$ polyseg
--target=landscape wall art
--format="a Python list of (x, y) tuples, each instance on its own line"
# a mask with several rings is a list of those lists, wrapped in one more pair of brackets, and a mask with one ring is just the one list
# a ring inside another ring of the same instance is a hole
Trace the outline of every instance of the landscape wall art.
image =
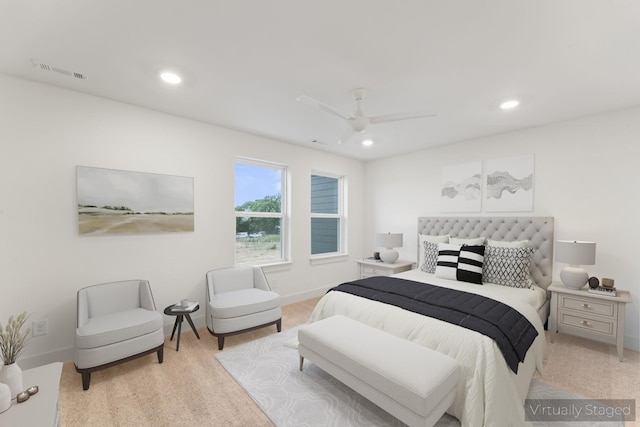
[(189, 177), (78, 166), (76, 167), (78, 223), (80, 234), (134, 234), (145, 233), (194, 232), (194, 179)]

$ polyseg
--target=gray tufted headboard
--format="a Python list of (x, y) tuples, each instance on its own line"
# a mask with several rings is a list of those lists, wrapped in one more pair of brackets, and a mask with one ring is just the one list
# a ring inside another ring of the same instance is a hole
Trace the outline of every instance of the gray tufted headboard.
[(463, 238), (484, 237), (489, 239), (506, 241), (529, 240), (529, 244), (534, 250), (530, 269), (531, 275), (536, 284), (546, 289), (550, 284), (552, 280), (553, 246), (554, 238), (554, 217), (418, 217), (418, 233), (426, 235), (442, 235), (449, 234), (453, 237)]

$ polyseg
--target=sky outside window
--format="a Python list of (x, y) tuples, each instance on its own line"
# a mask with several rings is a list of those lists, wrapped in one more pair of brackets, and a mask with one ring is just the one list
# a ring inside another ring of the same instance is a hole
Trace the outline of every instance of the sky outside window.
[(239, 206), (248, 201), (253, 201), (262, 199), (266, 196), (271, 196), (280, 195), (282, 186), (281, 181), (281, 169), (270, 168), (262, 166), (258, 166), (247, 164), (235, 163), (235, 207)]

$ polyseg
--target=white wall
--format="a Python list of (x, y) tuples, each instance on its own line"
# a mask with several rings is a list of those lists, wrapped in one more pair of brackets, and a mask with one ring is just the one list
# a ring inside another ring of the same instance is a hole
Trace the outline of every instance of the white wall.
[[(625, 347), (638, 350), (640, 346), (640, 268), (635, 244), (640, 241), (640, 203), (638, 199), (640, 144), (640, 108), (628, 110), (500, 135), (471, 140), (396, 157), (367, 163), (366, 170), (366, 206), (365, 253), (375, 250), (374, 233), (381, 231), (404, 232), (404, 247), (399, 251), (401, 258), (415, 260), (417, 256), (417, 216), (443, 215), (440, 210), (441, 168), (445, 166), (474, 161), (535, 154), (534, 212), (494, 212), (477, 214), (486, 216), (518, 215), (555, 216), (555, 239), (594, 240), (597, 244), (596, 265), (585, 267), (591, 276), (615, 278), (616, 288), (630, 290), (633, 301), (627, 305), (625, 340)], [(554, 276), (557, 281), (559, 271), (565, 264), (554, 265)]]
[[(246, 156), (290, 165), (291, 187), (292, 265), (267, 274), (272, 284), (288, 303), (320, 294), (329, 286), (356, 277), (355, 259), (362, 257), (363, 189), (364, 164), (358, 161), (87, 95), (0, 75), (0, 322), (5, 322), (9, 315), (27, 311), (31, 320), (49, 319), (49, 335), (31, 339), (20, 362), (26, 367), (54, 360), (71, 360), (75, 322), (76, 291), (84, 286), (110, 281), (136, 278), (149, 279), (159, 309), (185, 298), (204, 301), (204, 276), (209, 269), (233, 265), (235, 240), (234, 191), (234, 156)], [(140, 235), (82, 236), (78, 234), (75, 181), (75, 169), (79, 165), (195, 177), (195, 232)], [(310, 174), (314, 170), (347, 175), (349, 190), (349, 259), (329, 264), (311, 265), (309, 261), (310, 245)], [(204, 306), (196, 319), (203, 325)], [(169, 326), (174, 319), (166, 317), (165, 321)]]

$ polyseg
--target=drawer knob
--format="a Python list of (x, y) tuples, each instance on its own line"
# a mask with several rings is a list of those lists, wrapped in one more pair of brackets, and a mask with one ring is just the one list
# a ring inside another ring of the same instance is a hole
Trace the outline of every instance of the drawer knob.
[(583, 308), (588, 309), (590, 308), (590, 305), (586, 303), (584, 305), (583, 303)]
[(582, 320), (582, 325), (586, 326), (590, 326), (590, 323), (586, 320)]

